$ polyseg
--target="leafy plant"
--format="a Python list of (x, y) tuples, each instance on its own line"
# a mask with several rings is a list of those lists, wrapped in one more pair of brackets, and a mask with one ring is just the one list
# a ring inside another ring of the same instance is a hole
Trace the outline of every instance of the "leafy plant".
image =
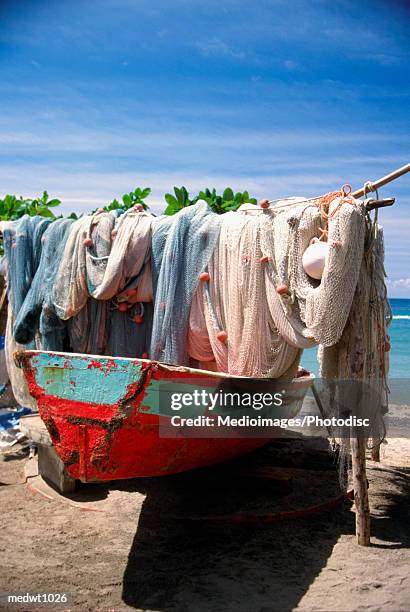
[[(44, 217), (55, 218), (55, 214), (49, 209), (60, 205), (61, 201), (56, 198), (50, 200), (48, 192), (44, 191), (42, 195), (35, 199), (18, 197), (8, 194), (2, 199), (0, 199), (0, 221), (11, 221), (19, 219), (25, 215), (34, 216), (38, 215)], [(4, 253), (2, 241), (0, 241), (0, 256)]]
[(113, 199), (109, 204), (103, 207), (103, 210), (107, 212), (115, 210), (127, 210), (138, 204), (142, 205), (145, 211), (150, 207), (146, 204), (145, 199), (149, 196), (151, 192), (151, 188), (142, 188), (137, 187), (134, 191), (124, 194), (121, 199), (121, 203), (118, 199)]
[(116, 210), (124, 208), (124, 206), (120, 204), (120, 203), (117, 199), (113, 199), (109, 204), (102, 208), (107, 212), (114, 210)]
[(190, 199), (187, 189), (183, 186), (179, 188), (174, 186), (174, 195), (169, 193), (165, 194), (165, 199), (168, 205), (163, 214), (171, 216), (186, 207), (195, 204), (198, 198)]
[[(250, 197), (247, 191), (234, 193), (230, 186), (226, 188), (221, 195), (217, 194), (216, 190), (207, 188), (194, 197), (191, 197), (185, 186), (179, 187), (174, 186), (174, 194), (169, 193), (165, 194), (167, 206), (164, 212), (168, 215), (172, 215), (186, 207), (194, 204), (200, 199), (205, 200), (216, 213), (221, 214), (238, 209), (244, 203), (256, 204), (256, 199)], [(0, 220), (16, 220), (26, 214), (33, 216), (38, 215), (51, 218), (57, 218), (51, 209), (60, 205), (61, 201), (57, 198), (49, 199), (48, 191), (44, 191), (42, 195), (33, 199), (6, 195), (0, 202)], [(149, 207), (145, 201), (152, 191), (149, 187), (143, 188), (137, 187), (134, 191), (124, 194), (120, 200), (114, 199), (104, 207), (104, 211), (120, 210), (127, 210), (139, 203), (146, 211)], [(80, 217), (73, 211), (67, 218), (76, 220)]]
[(217, 195), (215, 188), (211, 191), (207, 188), (199, 193), (197, 199), (202, 199), (208, 202), (209, 205), (216, 213), (221, 214), (231, 211), (235, 211), (243, 204), (247, 203), (256, 204), (257, 200), (254, 198), (250, 198), (248, 191), (234, 193), (232, 189), (229, 187), (223, 191), (222, 195)]
[(44, 191), (42, 196), (32, 200), (26, 200), (28, 203), (28, 210), (27, 214), (31, 216), (40, 215), (38, 216), (49, 217), (55, 218), (55, 214), (49, 209), (59, 206), (62, 201), (56, 198), (49, 200), (49, 195), (47, 191)]
[(211, 190), (207, 188), (191, 199), (188, 192), (185, 187), (178, 188), (174, 187), (174, 195), (167, 193), (165, 199), (168, 205), (165, 211), (165, 215), (173, 215), (182, 209), (195, 203), (201, 199), (205, 200), (216, 213), (221, 214), (238, 209), (242, 204), (247, 203), (256, 204), (258, 200), (250, 197), (248, 191), (234, 193), (232, 189), (228, 187), (223, 191), (222, 195), (218, 195), (215, 189)]
[[(137, 204), (143, 205), (144, 210), (146, 210), (150, 207), (145, 203), (145, 199), (149, 196), (151, 192), (151, 188), (146, 188), (142, 189), (138, 187), (135, 190), (129, 193), (122, 196), (123, 205), (120, 207), (126, 210)], [(117, 200), (112, 201), (117, 203)]]
[(14, 220), (18, 219), (26, 214), (33, 216), (37, 215), (45, 217), (55, 218), (54, 212), (49, 209), (60, 205), (61, 201), (55, 198), (50, 200), (47, 191), (44, 191), (42, 196), (34, 199), (18, 197), (11, 195), (6, 195), (4, 199), (0, 199), (0, 220)]

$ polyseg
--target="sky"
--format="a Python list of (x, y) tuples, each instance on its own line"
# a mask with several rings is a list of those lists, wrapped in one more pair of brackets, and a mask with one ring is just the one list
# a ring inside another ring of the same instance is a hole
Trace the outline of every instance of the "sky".
[[(409, 162), (410, 0), (205, 0), (61, 0), (0, 0), (0, 197), (7, 193), (34, 197), (45, 189), (63, 201), (63, 211), (87, 212), (136, 187), (153, 187), (148, 202), (156, 213), (164, 208), (163, 194), (183, 184), (193, 193), (205, 187), (246, 189), (255, 197), (279, 198), (292, 195), (317, 196), (349, 182), (355, 189)], [(410, 297), (410, 174), (381, 190), (380, 196), (396, 196), (396, 205), (379, 213), (385, 232), (389, 295), (393, 297)]]

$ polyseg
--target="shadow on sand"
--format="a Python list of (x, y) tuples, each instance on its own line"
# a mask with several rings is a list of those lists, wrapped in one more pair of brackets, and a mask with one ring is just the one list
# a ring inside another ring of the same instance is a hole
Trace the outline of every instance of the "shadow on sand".
[[(382, 466), (372, 469), (372, 481), (375, 485), (378, 479), (384, 494), (381, 498), (372, 499), (372, 535), (379, 541), (371, 545), (376, 548), (403, 549), (410, 548), (410, 468), (391, 468)], [(383, 486), (386, 482), (390, 483), (388, 487)]]
[[(216, 523), (194, 519), (206, 515), (276, 512), (288, 508), (283, 488), (265, 479), (249, 479), (218, 467), (161, 479), (148, 479), (140, 483), (139, 490), (146, 495), (129, 555), (123, 581), (123, 601), (131, 607), (164, 611), (240, 611), (261, 610), (265, 612), (294, 609), (312, 582), (323, 567), (341, 533), (354, 531), (354, 516), (342, 506), (336, 510), (298, 521), (285, 521), (268, 525)], [(336, 471), (321, 474), (329, 485), (329, 478), (333, 481), (335, 495), (339, 493)]]
[[(284, 495), (266, 481), (254, 482), (214, 468), (162, 479), (148, 479), (139, 483), (137, 488), (147, 496), (137, 523), (138, 527), (131, 547), (123, 580), (123, 601), (130, 606), (149, 610), (184, 612), (237, 611), (283, 612), (295, 609), (303, 596), (324, 566), (341, 534), (354, 534), (354, 516), (346, 502), (334, 510), (299, 520), (277, 522), (269, 525), (236, 525), (195, 520), (198, 516), (255, 511), (259, 507), (263, 512), (283, 509)], [(410, 498), (410, 480), (405, 470), (390, 474), (386, 494), (376, 501), (376, 515), (372, 520), (372, 533), (379, 542), (376, 546), (405, 547), (410, 545), (410, 523), (408, 515), (408, 502)], [(337, 475), (335, 471), (327, 475), (320, 471), (318, 478), (323, 478), (323, 487), (328, 487), (331, 478), (337, 484)], [(376, 468), (371, 478), (386, 478), (385, 468)], [(306, 472), (308, 478), (313, 474)]]

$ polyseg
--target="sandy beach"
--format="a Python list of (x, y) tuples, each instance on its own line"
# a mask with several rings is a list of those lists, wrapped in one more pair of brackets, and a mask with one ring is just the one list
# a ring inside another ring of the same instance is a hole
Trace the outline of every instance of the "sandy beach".
[[(351, 503), (345, 502), (331, 510), (300, 519), (282, 521), (267, 525), (216, 523), (202, 520), (205, 516), (249, 512), (257, 514), (302, 507), (340, 494), (337, 473), (330, 460), (312, 461), (313, 453), (304, 469), (291, 468), (292, 491), (286, 494), (267, 478), (252, 478), (243, 471), (245, 460), (229, 464), (223, 469), (209, 469), (161, 479), (145, 479), (84, 486), (68, 501), (51, 492), (50, 498), (40, 494), (24, 479), (24, 467), (28, 460), (25, 453), (17, 449), (9, 452), (0, 463), (0, 491), (3, 511), (1, 515), (2, 591), (12, 592), (69, 593), (68, 607), (73, 610), (148, 610), (182, 612), (190, 610), (209, 612), (218, 610), (276, 612), (292, 610), (305, 611), (405, 611), (410, 607), (409, 549), (410, 545), (409, 501), (410, 497), (410, 440), (393, 438), (383, 448), (381, 463), (368, 462), (372, 522), (372, 544), (370, 548), (357, 547), (354, 534), (354, 516)], [(247, 458), (245, 466), (260, 469), (273, 455), (268, 447)], [(295, 457), (301, 448), (296, 444)]]

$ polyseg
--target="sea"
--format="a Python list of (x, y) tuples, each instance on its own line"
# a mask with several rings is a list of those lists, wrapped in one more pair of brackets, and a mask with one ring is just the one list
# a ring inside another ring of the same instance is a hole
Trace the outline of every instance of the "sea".
[[(390, 303), (392, 308), (393, 318), (390, 326), (388, 332), (390, 336), (391, 349), (390, 354), (390, 364), (389, 379), (410, 379), (410, 299), (402, 299), (390, 298)], [(311, 371), (318, 376), (317, 349), (313, 348), (304, 351), (301, 362), (301, 365)]]

